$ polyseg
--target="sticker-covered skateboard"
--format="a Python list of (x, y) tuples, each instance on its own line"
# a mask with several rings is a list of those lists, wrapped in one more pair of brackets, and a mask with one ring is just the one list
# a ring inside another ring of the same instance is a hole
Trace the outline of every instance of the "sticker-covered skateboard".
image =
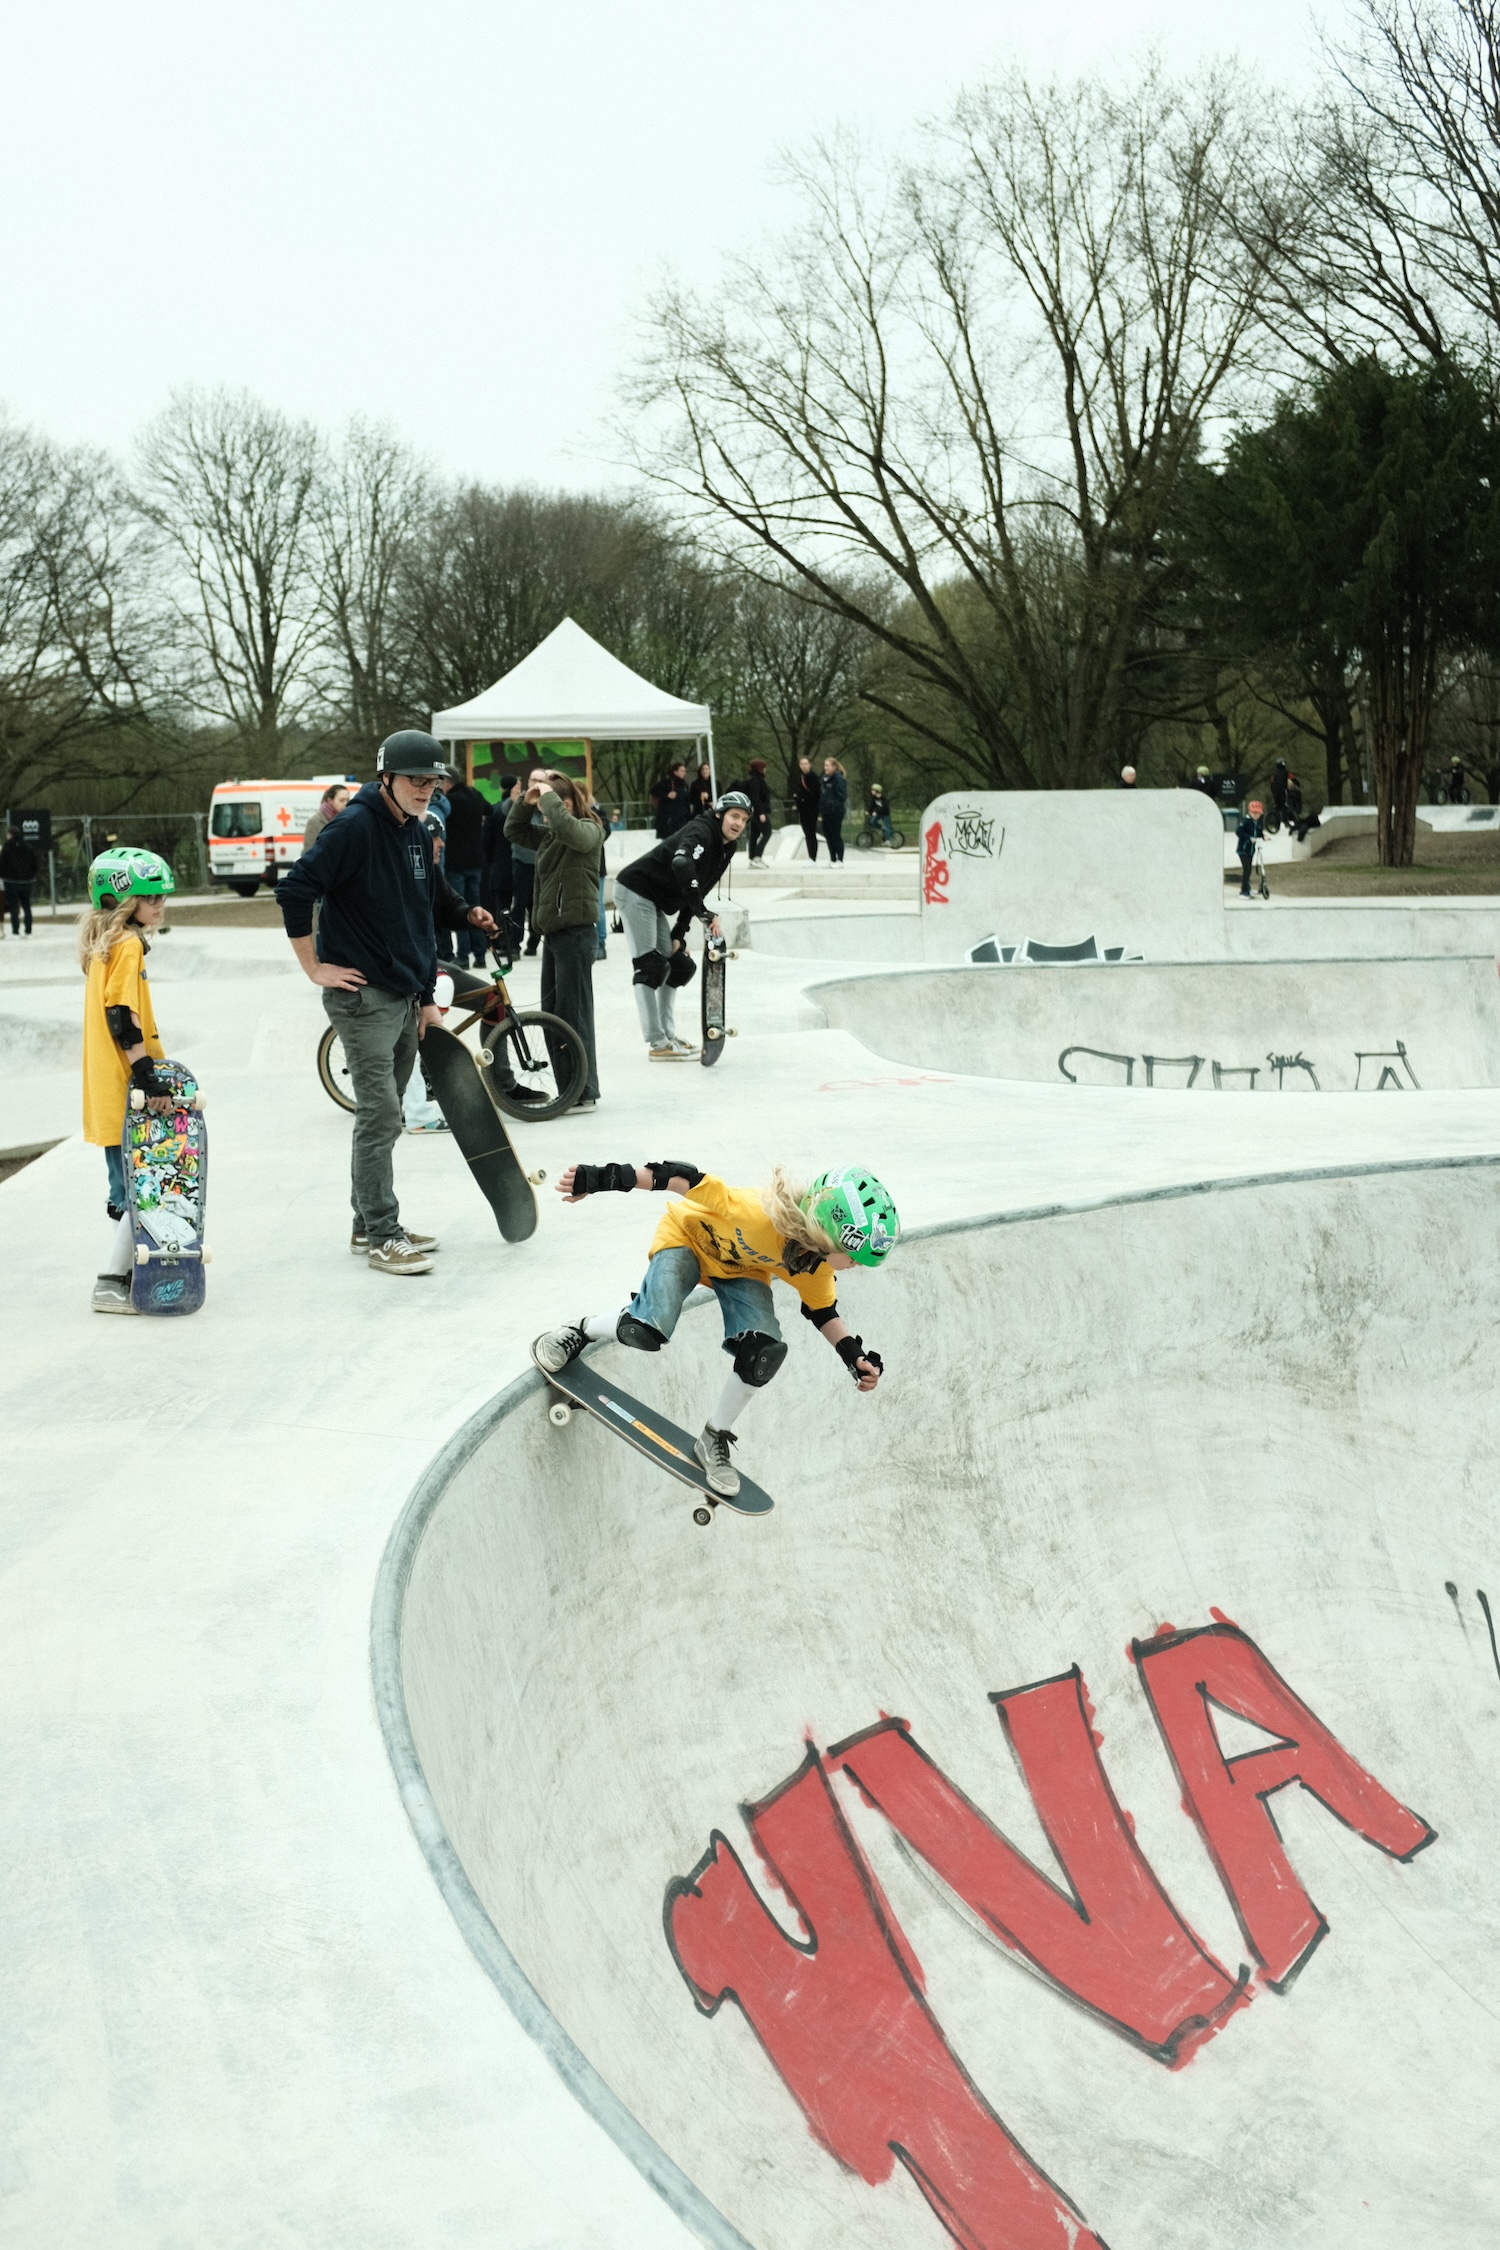
[(154, 1065), (156, 1078), (171, 1087), (172, 1107), (164, 1111), (151, 1110), (138, 1090), (132, 1090), (122, 1130), (122, 1152), (128, 1208), (134, 1246), (131, 1297), (136, 1312), (153, 1315), (181, 1315), (198, 1311), (205, 1301), (207, 1253), (203, 1241), (207, 1169), (207, 1137), (194, 1075), (179, 1063), (163, 1059)]
[(507, 1241), (524, 1241), (536, 1230), (537, 1210), (531, 1182), (545, 1177), (545, 1173), (527, 1174), (515, 1152), (502, 1119), (487, 1090), (471, 1050), (452, 1033), (441, 1027), (428, 1027), (421, 1048), (427, 1078), (455, 1140), (495, 1216), (500, 1231)]
[(775, 1507), (772, 1498), (741, 1471), (739, 1490), (733, 1497), (713, 1493), (693, 1449), (694, 1439), (655, 1409), (647, 1406), (607, 1382), (589, 1364), (585, 1354), (558, 1373), (542, 1370), (548, 1384), (558, 1395), (548, 1411), (554, 1425), (565, 1426), (576, 1408), (591, 1414), (648, 1459), (692, 1489), (699, 1496), (693, 1519), (700, 1525), (710, 1524), (713, 1510), (719, 1506), (750, 1515), (765, 1515)]
[(702, 1042), (700, 1059), (705, 1068), (717, 1062), (730, 1035), (726, 1028), (726, 962), (729, 950), (726, 940), (709, 935), (705, 940), (701, 990), (701, 1014)]

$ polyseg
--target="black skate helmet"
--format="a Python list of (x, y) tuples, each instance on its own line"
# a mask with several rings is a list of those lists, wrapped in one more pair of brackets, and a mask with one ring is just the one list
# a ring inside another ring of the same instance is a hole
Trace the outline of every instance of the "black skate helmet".
[(448, 760), (444, 747), (436, 738), (419, 730), (405, 729), (394, 733), (383, 742), (377, 754), (376, 771), (381, 776), (398, 774), (421, 778), (456, 779), (456, 769)]

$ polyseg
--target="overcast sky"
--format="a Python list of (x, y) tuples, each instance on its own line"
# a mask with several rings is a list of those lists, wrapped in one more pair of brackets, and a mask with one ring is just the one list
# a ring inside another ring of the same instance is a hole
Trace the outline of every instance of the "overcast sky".
[(232, 384), (332, 426), (354, 411), (388, 419), (447, 470), (502, 481), (579, 484), (604, 480), (600, 435), (637, 306), (665, 271), (711, 283), (720, 256), (775, 231), (787, 212), (773, 178), (778, 153), (843, 122), (891, 136), (996, 65), (1125, 67), (1154, 43), (1174, 65), (1233, 51), (1277, 81), (1306, 81), (1314, 19), (1297, 0), (741, 0), (404, 0), (18, 0), (8, 12), (0, 277), (0, 403), (58, 436), (123, 447), (177, 384)]

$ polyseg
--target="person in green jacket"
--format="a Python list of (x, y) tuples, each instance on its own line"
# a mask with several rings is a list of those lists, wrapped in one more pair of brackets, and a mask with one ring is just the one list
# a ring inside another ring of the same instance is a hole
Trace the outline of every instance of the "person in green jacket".
[(540, 1006), (577, 1030), (588, 1056), (588, 1076), (575, 1110), (593, 1109), (599, 1099), (592, 978), (597, 942), (598, 887), (604, 832), (583, 788), (564, 773), (534, 769), (524, 795), (518, 791), (504, 825), (511, 843), (530, 840), (534, 815), (539, 811), (546, 829), (538, 844), (531, 911), (533, 928), (543, 935)]

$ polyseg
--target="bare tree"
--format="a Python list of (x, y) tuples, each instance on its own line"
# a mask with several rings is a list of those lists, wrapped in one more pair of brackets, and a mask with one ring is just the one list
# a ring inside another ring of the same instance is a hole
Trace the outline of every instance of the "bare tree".
[(1250, 243), (1264, 255), (1277, 331), (1306, 359), (1352, 358), (1374, 346), (1434, 359), (1468, 346), (1492, 352), (1500, 342), (1500, 0), (1358, 0), (1354, 34), (1329, 50), (1330, 88), (1322, 100), (1292, 115), (1283, 136), (1277, 184), (1253, 210)]
[(313, 683), (313, 662), (321, 622), (314, 575), (317, 558), (314, 501), (321, 463), (321, 441), (311, 424), (294, 421), (243, 392), (181, 392), (146, 434), (141, 447), (139, 488), (143, 507), (165, 537), (179, 570), (178, 608), (184, 631), (183, 697), (200, 712), (228, 721), (262, 760), (275, 759), (288, 726), (302, 717)]
[[(768, 578), (790, 573), (809, 596), (878, 638), (931, 703), (924, 723), (935, 745), (976, 779), (1009, 786), (1080, 785), (1113, 760), (1126, 669), (1172, 484), (1236, 370), (1257, 323), (1264, 257), (1246, 248), (1239, 206), (1252, 191), (1256, 135), (1239, 85), (1221, 75), (1176, 88), (1152, 70), (1123, 95), (1096, 81), (1037, 90), (1015, 75), (970, 96), (905, 172), (877, 171), (841, 146), (797, 172), (809, 213), (801, 233), (767, 263), (742, 262), (715, 303), (673, 291), (654, 307), (650, 348), (630, 394), (652, 433), (637, 451), (647, 471), (714, 521), (723, 546)], [(1039, 553), (1066, 559), (1076, 623), (1065, 680), (1055, 674), (1056, 582), (1028, 567)], [(877, 607), (849, 588), (877, 578), (891, 598)]]
[[(847, 749), (863, 689), (869, 684), (873, 643), (864, 626), (791, 588), (760, 583), (748, 587), (739, 603), (737, 639), (741, 668), (739, 690), (774, 743), (788, 791), (800, 756), (815, 758)], [(870, 591), (858, 591), (853, 598), (877, 607), (879, 599)]]
[(355, 418), (325, 464), (312, 494), (311, 521), (316, 544), (316, 574), (322, 637), (321, 697), (326, 721), (369, 754), (390, 731), (421, 717), (409, 603), (404, 579), (412, 552), (434, 510), (437, 498), (430, 472), (388, 428)]
[(168, 652), (166, 622), (154, 589), (150, 534), (109, 458), (87, 449), (63, 450), (27, 431), (0, 424), (0, 800), (96, 778), (124, 728), (130, 728), (138, 787), (156, 777), (176, 740), (162, 707)]

